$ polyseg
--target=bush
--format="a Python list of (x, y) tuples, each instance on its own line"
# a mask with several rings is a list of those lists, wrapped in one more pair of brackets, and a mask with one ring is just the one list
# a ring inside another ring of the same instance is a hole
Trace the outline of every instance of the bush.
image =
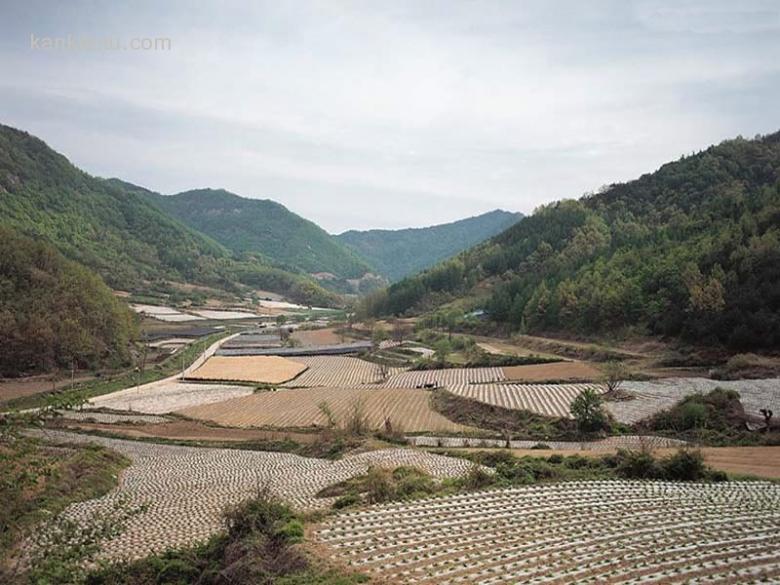
[(673, 455), (660, 461), (660, 467), (662, 479), (676, 481), (697, 481), (708, 479), (710, 475), (710, 469), (705, 465), (703, 456), (700, 451), (694, 451), (685, 449), (679, 451)]
[(475, 464), (470, 469), (463, 481), (463, 486), (467, 489), (474, 490), (483, 489), (492, 485), (495, 481), (493, 476), (480, 466)]
[(372, 503), (376, 503), (388, 501), (392, 499), (394, 495), (394, 491), (392, 483), (392, 476), (390, 471), (376, 467), (370, 467), (366, 475), (365, 484), (368, 501)]
[(659, 470), (655, 459), (649, 451), (629, 451), (620, 449), (614, 459), (617, 474), (622, 477), (628, 479), (651, 479), (658, 478), (659, 474)]
[(340, 497), (335, 500), (332, 507), (335, 509), (341, 509), (355, 505), (359, 504), (362, 501), (360, 497), (357, 493), (349, 493), (345, 495)]

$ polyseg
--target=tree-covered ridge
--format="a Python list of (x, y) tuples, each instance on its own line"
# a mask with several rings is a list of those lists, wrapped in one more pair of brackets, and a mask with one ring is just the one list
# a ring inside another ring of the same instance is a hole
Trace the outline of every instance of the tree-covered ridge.
[(116, 366), (125, 365), (129, 360), (130, 341), (135, 335), (135, 319), (127, 305), (117, 299), (99, 277), (78, 264), (65, 258), (50, 245), (24, 236), (6, 226), (0, 226), (0, 349), (0, 375), (14, 375), (27, 372), (47, 371), (53, 368)]
[(333, 302), (333, 296), (307, 278), (272, 267), (254, 257), (236, 257), (223, 246), (183, 224), (156, 207), (137, 189), (129, 189), (120, 182), (95, 178), (81, 171), (39, 139), (19, 130), (0, 125), (0, 224), (11, 226), (28, 235), (45, 239), (68, 257), (96, 271), (111, 287), (134, 290), (145, 282), (163, 279), (204, 284), (227, 290), (238, 290), (241, 283), (282, 293), (299, 301), (317, 304)]
[(396, 281), (406, 276), (419, 272), (476, 244), (504, 230), (518, 221), (523, 215), (500, 210), (495, 210), (485, 214), (431, 227), (394, 230), (383, 230), (379, 229), (365, 231), (351, 230), (338, 235), (338, 239), (356, 251), (381, 273), (392, 281)]
[(484, 305), (493, 320), (521, 330), (601, 333), (632, 329), (638, 332), (673, 336), (701, 343), (721, 343), (736, 348), (780, 346), (780, 132), (751, 140), (736, 138), (670, 164), (626, 184), (616, 184), (577, 201), (567, 200), (548, 205), (491, 240), (421, 274), (395, 284), (384, 293), (371, 298), (366, 308), (373, 313), (407, 313), (433, 307), (475, 292), (475, 285), (490, 292)]
[(343, 278), (357, 278), (370, 271), (370, 267), (353, 252), (314, 223), (301, 217), (275, 201), (244, 198), (224, 190), (202, 189), (180, 193), (172, 196), (151, 196), (154, 204), (186, 224), (209, 236), (235, 252), (259, 254), (273, 262), (310, 273), (327, 272)]

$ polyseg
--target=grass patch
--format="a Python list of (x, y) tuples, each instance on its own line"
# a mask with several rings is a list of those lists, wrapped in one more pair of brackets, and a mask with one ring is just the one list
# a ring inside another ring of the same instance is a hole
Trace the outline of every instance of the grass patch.
[(0, 466), (2, 473), (0, 480), (0, 559), (5, 560), (24, 533), (44, 518), (59, 513), (72, 503), (99, 497), (115, 487), (120, 471), (131, 463), (128, 459), (115, 452), (96, 445), (51, 445), (38, 440), (22, 438), (10, 443), (0, 443)]

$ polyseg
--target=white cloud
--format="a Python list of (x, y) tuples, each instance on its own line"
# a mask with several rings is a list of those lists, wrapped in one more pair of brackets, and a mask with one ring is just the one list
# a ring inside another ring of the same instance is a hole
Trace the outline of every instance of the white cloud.
[[(780, 113), (774, 105), (780, 78), (775, 10), (768, 2), (717, 3), (643, 2), (408, 2), (376, 3), (329, 2), (244, 4), (204, 3), (152, 3), (110, 8), (72, 2), (53, 15), (45, 4), (16, 7), (1, 24), (0, 67), (8, 73), (0, 99), (6, 122), (35, 132), (91, 173), (119, 176), (165, 193), (204, 185), (229, 188), (243, 195), (274, 198), (331, 230), (429, 224), (499, 207), (529, 212), (540, 203), (636, 176), (682, 154), (734, 135), (774, 131), (780, 124)], [(172, 38), (171, 53), (68, 54), (31, 51), (24, 46), (30, 31), (40, 34), (93, 33)]]

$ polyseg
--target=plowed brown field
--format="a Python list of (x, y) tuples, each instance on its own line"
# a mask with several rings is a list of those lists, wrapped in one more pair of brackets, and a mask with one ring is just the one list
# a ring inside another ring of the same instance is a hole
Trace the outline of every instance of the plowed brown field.
[(545, 364), (539, 364), (519, 366), (504, 367), (503, 370), (507, 380), (513, 381), (530, 382), (561, 381), (596, 381), (601, 375), (600, 371), (586, 363), (578, 361), (567, 361)]
[(198, 369), (187, 376), (188, 379), (201, 380), (217, 380), (277, 384), (285, 382), (295, 377), (307, 369), (306, 365), (277, 356), (212, 356)]
[(192, 418), (210, 421), (226, 426), (249, 427), (300, 428), (326, 425), (328, 421), (318, 405), (326, 403), (339, 423), (343, 423), (350, 415), (355, 405), (361, 401), (369, 425), (375, 429), (383, 428), (386, 419), (390, 419), (394, 429), (406, 432), (453, 432), (473, 430), (449, 420), (431, 409), (429, 403), (430, 393), (424, 390), (413, 389), (361, 388), (312, 388), (308, 389), (294, 389), (263, 392), (215, 404), (194, 407), (183, 410), (179, 414)]

